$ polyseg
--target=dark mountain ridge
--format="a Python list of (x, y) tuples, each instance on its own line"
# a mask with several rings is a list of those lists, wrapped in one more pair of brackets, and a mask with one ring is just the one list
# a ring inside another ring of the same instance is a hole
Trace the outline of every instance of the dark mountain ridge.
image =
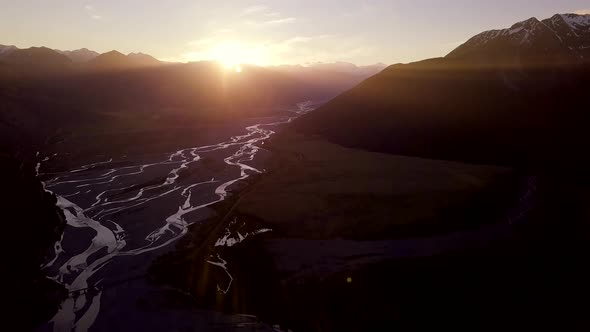
[[(321, 136), (343, 145), (390, 153), (481, 163), (537, 167), (551, 165), (556, 166), (589, 164), (584, 152), (588, 141), (586, 125), (590, 117), (587, 111), (587, 92), (590, 88), (590, 67), (583, 56), (575, 52), (566, 52), (571, 46), (557, 45), (554, 39), (546, 38), (544, 27), (536, 27), (540, 32), (523, 44), (499, 31), (476, 36), (444, 58), (433, 59), (402, 65), (393, 65), (331, 101), (316, 111), (295, 121), (293, 126), (300, 131)], [(523, 31), (529, 26), (540, 26), (534, 19), (513, 26)], [(585, 45), (585, 35), (578, 33), (576, 39), (578, 45)], [(589, 22), (587, 16), (571, 16), (580, 21)], [(487, 43), (480, 42), (482, 38), (491, 35)], [(533, 50), (545, 48), (546, 53), (537, 53)]]
[(13, 72), (30, 77), (33, 76), (45, 76), (49, 74), (55, 74), (64, 75), (77, 74), (86, 71), (124, 70), (163, 65), (163, 63), (149, 55), (141, 53), (132, 53), (125, 55), (117, 51), (112, 51), (102, 54), (84, 48), (79, 50), (69, 51), (52, 50), (46, 47), (33, 47), (25, 49), (20, 49), (13, 46), (6, 46), (0, 45), (0, 66), (9, 67)]
[(126, 55), (114, 50), (109, 52), (101, 54), (90, 60), (86, 65), (90, 70), (117, 70), (155, 66), (161, 65), (162, 63), (156, 59), (148, 55), (140, 53), (131, 53)]
[(66, 56), (75, 63), (84, 63), (89, 61), (95, 58), (100, 55), (98, 52), (93, 51), (86, 48), (71, 51), (67, 51), (55, 50), (57, 52)]
[(0, 64), (8, 65), (20, 71), (30, 71), (34, 70), (40, 74), (47, 74), (48, 72), (66, 69), (70, 69), (72, 62), (68, 57), (55, 51), (45, 47), (33, 47), (26, 49), (11, 49), (8, 51), (0, 54)]

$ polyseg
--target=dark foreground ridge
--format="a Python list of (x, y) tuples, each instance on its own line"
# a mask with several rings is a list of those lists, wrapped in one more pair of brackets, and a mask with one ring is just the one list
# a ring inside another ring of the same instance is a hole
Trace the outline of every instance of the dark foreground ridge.
[(6, 257), (3, 281), (6, 291), (2, 294), (6, 317), (5, 328), (15, 331), (26, 331), (31, 330), (48, 320), (56, 313), (60, 303), (68, 295), (64, 287), (47, 278), (40, 267), (44, 263), (48, 252), (60, 238), (65, 226), (65, 219), (61, 210), (56, 207), (56, 197), (44, 190), (42, 185), (36, 176), (32, 159), (23, 154), (14, 155), (2, 154), (0, 158), (0, 174), (3, 186), (1, 206), (4, 236), (3, 245)]

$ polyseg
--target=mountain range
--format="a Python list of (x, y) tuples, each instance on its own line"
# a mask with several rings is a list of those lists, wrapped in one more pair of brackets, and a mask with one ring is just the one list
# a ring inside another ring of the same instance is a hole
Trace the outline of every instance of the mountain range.
[(128, 123), (138, 122), (150, 117), (203, 119), (239, 118), (311, 99), (325, 101), (352, 87), (382, 69), (382, 66), (366, 67), (338, 64), (332, 69), (328, 63), (312, 67), (268, 68), (244, 65), (241, 74), (225, 70), (216, 62), (169, 63), (160, 61), (144, 53), (131, 53), (127, 55), (114, 51), (101, 54), (85, 49), (69, 52), (56, 51), (45, 47), (22, 49), (2, 45), (0, 59), (0, 124), (4, 140), (8, 142), (13, 130), (20, 130), (40, 141), (58, 134), (72, 132), (83, 126), (92, 127), (114, 127), (120, 121)]
[(73, 62), (67, 56), (45, 47), (33, 47), (26, 49), (22, 49), (14, 48), (9, 46), (4, 48), (0, 55), (0, 64), (9, 65), (15, 67), (27, 68), (27, 70), (42, 69), (55, 69), (68, 66)]
[[(50, 57), (51, 51), (61, 54), (65, 56), (75, 63), (87, 63), (99, 58), (125, 57), (128, 61), (136, 60), (139, 62), (151, 63), (160, 62), (151, 56), (143, 53), (129, 53), (128, 55), (124, 55), (117, 51), (113, 51), (102, 54), (95, 51), (84, 48), (76, 50), (68, 50), (64, 51), (56, 49), (51, 49), (44, 47), (32, 47), (28, 49), (20, 49), (12, 45), (0, 45), (0, 59), (15, 51), (20, 51), (21, 54), (25, 54), (28, 52), (32, 52), (41, 49)], [(98, 60), (102, 62), (106, 60)]]
[(95, 57), (88, 61), (88, 65), (94, 69), (102, 70), (109, 69), (118, 69), (135, 68), (157, 66), (162, 64), (160, 61), (148, 55), (141, 53), (132, 53), (125, 55), (115, 50), (98, 55)]
[[(62, 55), (69, 59), (72, 63), (98, 69), (114, 69), (137, 68), (161, 65), (166, 63), (158, 60), (152, 56), (141, 52), (133, 52), (126, 55), (115, 50), (101, 54), (95, 51), (85, 48), (69, 51), (65, 51), (43, 47), (33, 47), (26, 49), (20, 49), (15, 46), (0, 45), (0, 64), (12, 64), (26, 63), (29, 65), (36, 66), (43, 64), (52, 63), (51, 58), (60, 60), (53, 62), (57, 66), (67, 64), (62, 57), (57, 56), (55, 53)], [(307, 74), (317, 72), (323, 72), (327, 74), (336, 74), (355, 75), (364, 78), (371, 76), (384, 69), (386, 65), (381, 63), (365, 66), (358, 66), (354, 64), (346, 62), (342, 62), (326, 63), (318, 62), (305, 65), (281, 65), (268, 68), (276, 71), (293, 74)]]
[(76, 63), (82, 63), (87, 62), (99, 56), (99, 53), (91, 50), (89, 50), (86, 48), (82, 48), (82, 49), (70, 51), (66, 51), (54, 50), (57, 52), (66, 56), (71, 60)]
[(8, 46), (0, 45), (0, 65), (8, 65), (27, 74), (46, 74), (48, 70), (60, 73), (69, 73), (69, 70), (120, 70), (161, 65), (163, 63), (151, 56), (141, 53), (131, 53), (125, 55), (117, 51), (113, 51), (102, 54), (85, 48), (72, 51), (67, 51), (55, 50), (45, 47), (33, 47), (25, 49), (20, 49), (14, 46)]
[(444, 57), (407, 64), (393, 65), (332, 100), (317, 110), (295, 121), (293, 125), (298, 131), (323, 137), (338, 144), (381, 152), (480, 163), (537, 167), (541, 165), (586, 165), (588, 161), (584, 154), (589, 139), (586, 128), (590, 116), (587, 111), (587, 96), (590, 89), (589, 41), (590, 31), (590, 15), (564, 14), (541, 21), (534, 18), (515, 24), (510, 29), (488, 31), (474, 37)]
[(327, 100), (336, 97), (316, 111), (294, 122), (293, 127), (304, 133), (318, 135), (339, 144), (382, 152), (492, 164), (527, 165), (584, 157), (578, 151), (585, 148), (586, 99), (590, 80), (590, 15), (562, 14), (543, 20), (532, 18), (515, 24), (509, 28), (484, 32), (473, 37), (444, 57), (390, 66), (382, 70), (383, 65), (360, 67), (345, 63), (268, 67), (245, 66), (242, 74), (225, 72), (217, 63), (201, 62), (184, 64), (164, 63), (142, 53), (123, 54), (116, 51), (100, 54), (84, 49), (71, 52), (58, 52), (45, 47), (22, 49), (11, 46), (0, 46), (0, 94), (4, 111), (0, 120), (13, 126), (41, 129), (58, 127), (62, 130), (104, 117), (102, 110), (109, 109), (109, 113), (142, 114), (146, 109), (171, 114), (168, 110), (193, 116), (246, 115), (249, 110), (292, 104), (306, 99)]

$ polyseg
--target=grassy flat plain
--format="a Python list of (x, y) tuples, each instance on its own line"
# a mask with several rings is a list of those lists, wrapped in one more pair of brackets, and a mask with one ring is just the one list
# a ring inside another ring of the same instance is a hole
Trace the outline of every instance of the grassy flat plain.
[(269, 173), (264, 175), (240, 201), (236, 210), (240, 214), (258, 219), (281, 235), (308, 238), (335, 238), (370, 239), (406, 236), (408, 232), (420, 235), (429, 232), (446, 231), (454, 227), (475, 227), (499, 217), (499, 208), (507, 206), (514, 197), (515, 183), (515, 172), (509, 168), (465, 164), (376, 153), (347, 148), (319, 139), (307, 137), (291, 131), (286, 131), (274, 138), (269, 147), (275, 156)]

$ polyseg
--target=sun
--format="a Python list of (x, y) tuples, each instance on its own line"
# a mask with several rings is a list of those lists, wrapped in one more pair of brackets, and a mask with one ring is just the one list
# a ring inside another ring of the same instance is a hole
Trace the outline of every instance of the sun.
[(225, 71), (238, 73), (242, 73), (243, 70), (242, 65), (239, 61), (240, 60), (230, 60), (218, 59), (217, 61), (221, 64)]
[(241, 42), (231, 41), (221, 41), (210, 48), (208, 52), (210, 58), (215, 60), (222, 64), (225, 69), (229, 71), (233, 71), (240, 74), (243, 70), (242, 64), (261, 65), (265, 65), (267, 58), (265, 50), (263, 48)]
[(241, 63), (240, 59), (237, 56), (233, 55), (229, 55), (223, 54), (225, 55), (219, 55), (215, 57), (218, 62), (227, 70), (229, 71), (233, 71), (237, 69), (237, 67), (239, 67)]

